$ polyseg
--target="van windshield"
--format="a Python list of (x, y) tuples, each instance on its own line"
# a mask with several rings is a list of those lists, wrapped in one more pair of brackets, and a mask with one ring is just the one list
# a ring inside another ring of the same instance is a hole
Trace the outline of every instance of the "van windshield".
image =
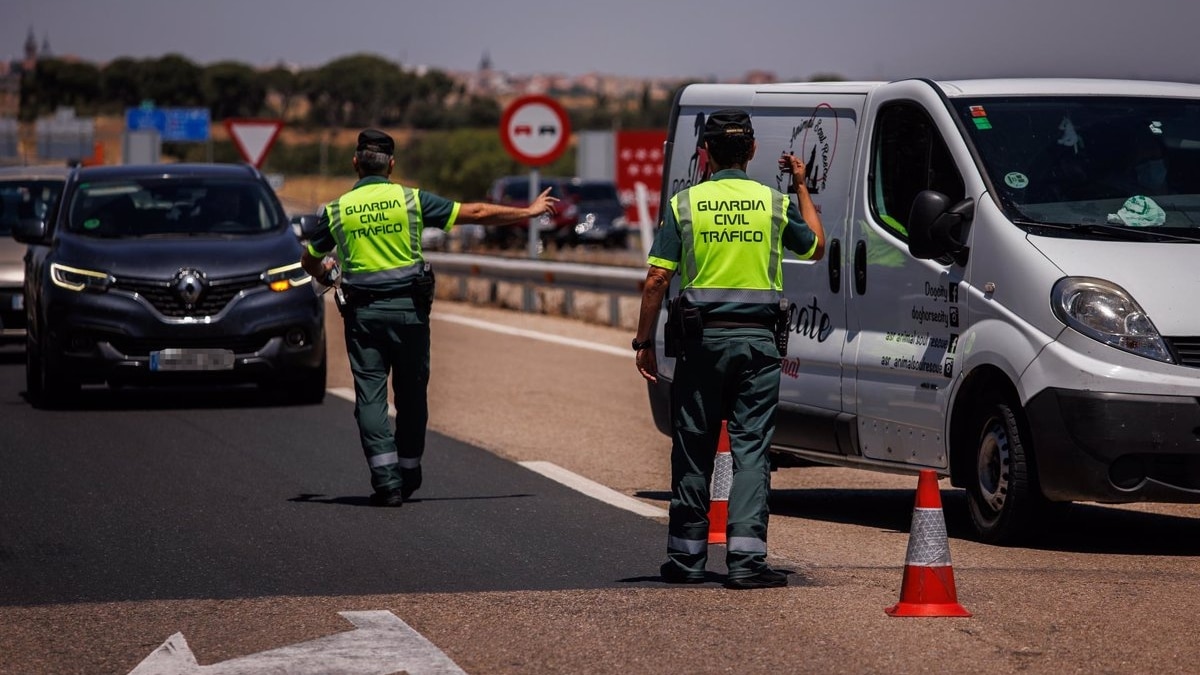
[(1200, 235), (1200, 100), (1121, 97), (994, 97), (952, 101), (1004, 209), (1012, 220), (1055, 225), (1112, 226), (1191, 236)]
[(260, 234), (280, 227), (283, 220), (263, 187), (256, 182), (200, 178), (159, 177), (146, 179), (98, 181), (81, 184), (72, 196), (67, 229), (72, 232), (93, 237), (217, 236)]

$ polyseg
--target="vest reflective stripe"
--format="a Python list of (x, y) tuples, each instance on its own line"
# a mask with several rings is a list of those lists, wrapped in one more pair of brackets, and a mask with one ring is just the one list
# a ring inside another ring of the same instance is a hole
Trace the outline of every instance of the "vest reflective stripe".
[(420, 232), (421, 214), (418, 190), (392, 183), (377, 183), (360, 186), (327, 206), (331, 234), (337, 243), (344, 281), (351, 284), (408, 279), (420, 273), (422, 257)]
[(786, 223), (787, 196), (766, 186), (750, 180), (733, 178), (707, 182), (682, 191), (672, 198), (671, 205), (680, 228), (681, 240), (685, 242), (680, 268), (682, 294), (690, 301), (698, 303), (729, 302), (760, 304), (776, 304), (782, 297), (782, 236)]
[(689, 554), (698, 554), (706, 552), (708, 544), (707, 538), (694, 540), (680, 538), (673, 536), (668, 536), (668, 551), (672, 551), (681, 552)]
[(767, 548), (766, 542), (760, 539), (752, 537), (729, 537), (727, 543), (727, 549), (730, 551), (750, 553), (767, 553)]
[(397, 452), (389, 452), (383, 454), (371, 456), (368, 461), (371, 468), (376, 468), (396, 464), (399, 458)]

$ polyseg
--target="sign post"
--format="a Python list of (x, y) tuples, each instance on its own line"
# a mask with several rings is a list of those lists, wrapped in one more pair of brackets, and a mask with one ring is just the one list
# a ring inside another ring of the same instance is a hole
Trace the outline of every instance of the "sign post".
[(239, 153), (247, 163), (253, 165), (256, 169), (260, 169), (264, 159), (275, 141), (283, 124), (282, 120), (262, 119), (229, 119), (224, 120), (224, 124)]
[[(570, 136), (570, 121), (565, 109), (554, 99), (541, 95), (529, 95), (517, 98), (507, 106), (503, 112), (499, 130), (504, 147), (514, 159), (531, 167), (529, 199), (531, 203), (539, 194), (539, 176), (537, 167), (554, 162), (566, 150)], [(532, 218), (529, 223), (529, 234), (528, 243), (529, 257), (536, 258), (538, 254), (538, 218)]]

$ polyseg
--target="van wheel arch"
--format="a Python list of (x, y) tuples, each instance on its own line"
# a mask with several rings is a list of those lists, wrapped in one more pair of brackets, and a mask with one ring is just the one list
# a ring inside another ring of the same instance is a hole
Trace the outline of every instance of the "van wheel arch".
[(1023, 543), (1039, 529), (1052, 505), (1043, 497), (1037, 475), (1036, 454), (1031, 433), (1015, 388), (1005, 375), (997, 369), (988, 368), (973, 372), (960, 389), (951, 420), (950, 439), (951, 484), (966, 490), (968, 515), (980, 541), (1003, 545)]

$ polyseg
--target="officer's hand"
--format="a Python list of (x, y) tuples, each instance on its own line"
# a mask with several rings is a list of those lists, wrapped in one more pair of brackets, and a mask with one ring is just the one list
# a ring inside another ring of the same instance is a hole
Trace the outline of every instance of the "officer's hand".
[(546, 188), (531, 204), (529, 208), (531, 212), (529, 217), (536, 217), (544, 214), (553, 215), (556, 213), (555, 204), (559, 199), (549, 195), (552, 188)]
[(635, 363), (641, 376), (651, 383), (657, 383), (657, 359), (654, 347), (650, 347), (636, 351)]
[(804, 163), (792, 153), (786, 153), (779, 158), (780, 169), (786, 173), (790, 173), (794, 176), (793, 180), (802, 185), (806, 177), (806, 168)]

